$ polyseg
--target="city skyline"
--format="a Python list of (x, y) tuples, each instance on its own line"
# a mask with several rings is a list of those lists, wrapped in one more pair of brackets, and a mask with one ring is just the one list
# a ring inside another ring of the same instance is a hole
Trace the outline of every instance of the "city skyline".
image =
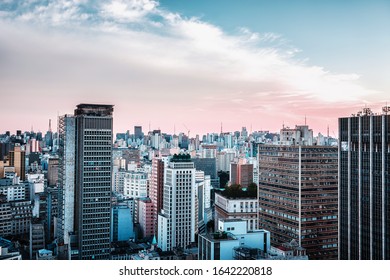
[(36, 1), (19, 2), (3, 1), (0, 5), (0, 87), (3, 106), (2, 112), (8, 121), (0, 123), (0, 131), (31, 130), (46, 132), (50, 118), (55, 129), (57, 115), (62, 115), (77, 104), (86, 102), (115, 105), (114, 132), (132, 131), (134, 125), (142, 125), (144, 132), (150, 127), (173, 133), (175, 125), (177, 133), (191, 131), (191, 136), (220, 131), (221, 121), (224, 131), (240, 130), (243, 125), (248, 129), (278, 131), (284, 124), (291, 127), (306, 122), (316, 131), (325, 134), (329, 124), (331, 136), (337, 136), (337, 118), (357, 112), (366, 105), (377, 112), (387, 103), (390, 84), (385, 78), (389, 73), (389, 58), (390, 39), (384, 35), (390, 23), (390, 4), (385, 1), (342, 3), (330, 0), (320, 4), (307, 1), (297, 1), (293, 4), (286, 1), (248, 1), (243, 5), (229, 1), (185, 1), (98, 1)]

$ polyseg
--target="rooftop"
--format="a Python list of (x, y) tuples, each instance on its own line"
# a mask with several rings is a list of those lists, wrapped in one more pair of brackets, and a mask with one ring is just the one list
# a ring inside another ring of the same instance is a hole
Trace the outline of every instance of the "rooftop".
[(231, 234), (232, 233), (218, 231), (213, 233), (207, 233), (206, 235), (202, 235), (205, 236), (208, 240), (212, 241), (227, 240), (234, 240), (238, 239)]
[(170, 161), (173, 162), (191, 162), (191, 156), (188, 154), (174, 154)]
[(79, 104), (75, 110), (75, 116), (79, 115), (98, 116), (112, 116), (113, 110), (113, 105), (93, 104)]

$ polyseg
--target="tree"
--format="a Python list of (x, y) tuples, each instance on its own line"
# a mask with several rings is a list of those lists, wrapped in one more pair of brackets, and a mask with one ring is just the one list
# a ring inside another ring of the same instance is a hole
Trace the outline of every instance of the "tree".
[(249, 197), (257, 197), (257, 194), (258, 188), (256, 184), (257, 183), (252, 183), (248, 186), (247, 191), (248, 198)]

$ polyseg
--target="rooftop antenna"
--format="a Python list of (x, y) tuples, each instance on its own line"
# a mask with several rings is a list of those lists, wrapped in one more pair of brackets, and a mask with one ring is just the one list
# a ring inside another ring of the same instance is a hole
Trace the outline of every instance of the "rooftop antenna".
[(327, 127), (327, 136), (329, 139), (329, 124)]
[(49, 132), (52, 132), (51, 125), (51, 119), (49, 119)]
[(223, 129), (222, 122), (221, 123), (221, 135), (223, 133)]
[(283, 119), (282, 127), (284, 130), (285, 126), (284, 121)]
[(149, 120), (149, 133), (151, 130), (151, 122)]
[(174, 135), (176, 135), (175, 124), (174, 125)]
[(307, 123), (307, 119), (305, 114), (305, 126)]

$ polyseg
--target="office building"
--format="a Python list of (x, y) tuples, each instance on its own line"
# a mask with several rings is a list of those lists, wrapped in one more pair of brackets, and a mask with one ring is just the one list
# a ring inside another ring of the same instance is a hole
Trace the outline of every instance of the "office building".
[(48, 186), (56, 186), (58, 182), (58, 168), (59, 160), (57, 157), (53, 157), (48, 159), (48, 165), (47, 178), (47, 182)]
[(133, 171), (128, 171), (125, 173), (124, 180), (124, 189), (123, 193), (126, 197), (131, 198), (136, 198), (147, 197), (148, 195), (148, 189), (147, 191), (148, 182), (147, 173), (143, 172)]
[(337, 148), (325, 146), (278, 145), (259, 145), (259, 227), (270, 231), (272, 245), (276, 247), (295, 239), (301, 247), (305, 248), (310, 259), (337, 259), (338, 230), (337, 207), (338, 196), (337, 191)]
[(174, 155), (170, 161), (168, 166), (165, 170), (164, 178), (163, 207), (158, 216), (158, 246), (164, 251), (172, 250), (175, 248), (180, 248), (184, 249), (189, 245), (195, 241), (195, 225), (196, 221), (195, 204), (195, 169), (194, 164), (191, 160), (190, 155)]
[(111, 241), (113, 242), (122, 241), (126, 241), (130, 239), (130, 238), (134, 238), (134, 234), (133, 211), (133, 204), (125, 201), (112, 206), (111, 232)]
[(231, 163), (230, 174), (230, 180), (231, 184), (237, 184), (244, 188), (248, 187), (248, 186), (254, 182), (253, 179), (253, 164), (246, 163), (242, 161), (241, 161), (237, 163)]
[(245, 251), (253, 252), (248, 259), (257, 259), (262, 255), (270, 251), (271, 246), (270, 239), (270, 232), (265, 230), (248, 231), (247, 228), (246, 221), (239, 219), (230, 219), (226, 220), (222, 219), (218, 221), (218, 230), (213, 233), (207, 233), (199, 235), (198, 242), (198, 260), (227, 260), (244, 259), (241, 254)]
[[(59, 164), (60, 168), (59, 177), (59, 236), (60, 245), (68, 246), (67, 250), (72, 252), (80, 259), (109, 259), (110, 247), (111, 186), (112, 182), (111, 175), (112, 163), (111, 159), (113, 134), (112, 127), (112, 120), (113, 105), (79, 104), (76, 109), (74, 115), (66, 115), (60, 118), (59, 123), (60, 141)], [(70, 248), (73, 239), (74, 248)], [(68, 254), (68, 258), (74, 258)]]
[(352, 116), (339, 119), (339, 249), (339, 259), (346, 260), (390, 260), (390, 254), (390, 137), (390, 107), (384, 107), (381, 114), (375, 114), (368, 108)]
[(143, 139), (144, 134), (143, 134), (142, 130), (142, 126), (134, 126), (134, 135), (135, 139)]
[(236, 219), (241, 219), (247, 222), (247, 230), (250, 231), (256, 230), (258, 228), (257, 221), (257, 214), (258, 206), (257, 197), (228, 197), (220, 193), (215, 193), (215, 221), (221, 220)]
[(141, 238), (149, 238), (153, 237), (155, 233), (154, 230), (155, 217), (153, 216), (155, 211), (154, 212), (153, 206), (154, 206), (150, 198), (140, 198), (138, 201), (138, 222), (140, 227), (141, 233)]
[(154, 220), (153, 227), (154, 225), (153, 231), (157, 236), (158, 234), (157, 226), (158, 224), (157, 218), (163, 206), (163, 198), (164, 176), (164, 163), (162, 159), (156, 156), (152, 160), (152, 168), (150, 182), (150, 192), (149, 196), (153, 204), (153, 216)]
[(25, 152), (19, 144), (15, 144), (15, 146), (13, 150), (9, 152), (9, 166), (11, 166), (15, 167), (15, 171), (20, 178), (20, 180), (24, 181), (25, 179), (26, 174), (25, 163)]

